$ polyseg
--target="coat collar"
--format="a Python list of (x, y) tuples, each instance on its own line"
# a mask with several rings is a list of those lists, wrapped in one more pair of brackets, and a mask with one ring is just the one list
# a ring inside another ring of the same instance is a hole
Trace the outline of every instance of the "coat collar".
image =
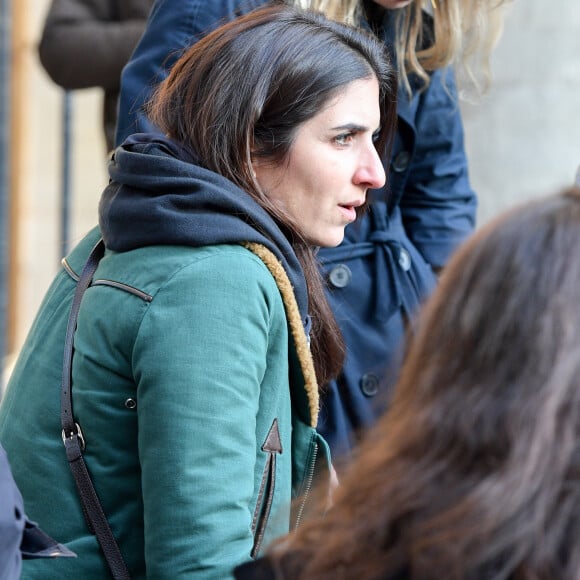
[[(292, 338), (295, 354), (300, 372), (297, 374), (302, 376), (304, 388), (303, 393), (297, 393), (297, 398), (306, 400), (306, 406), (308, 410), (308, 416), (304, 418), (307, 424), (315, 428), (318, 422), (319, 404), (319, 391), (308, 338), (304, 330), (298, 306), (291, 282), (282, 264), (270, 250), (258, 243), (244, 243), (243, 245), (262, 260), (271, 273), (279, 289), (285, 308), (289, 330)], [(297, 409), (302, 409), (305, 405), (297, 405)], [(295, 374), (295, 369), (291, 369), (291, 374)]]

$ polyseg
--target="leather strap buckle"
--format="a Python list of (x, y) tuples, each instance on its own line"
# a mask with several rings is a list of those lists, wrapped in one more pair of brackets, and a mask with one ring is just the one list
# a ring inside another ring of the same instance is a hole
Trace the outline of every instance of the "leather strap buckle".
[(76, 431), (71, 430), (69, 434), (65, 433), (65, 429), (62, 430), (62, 439), (66, 448), (67, 444), (67, 440), (72, 440), (76, 436), (80, 443), (81, 449), (84, 450), (85, 448), (85, 440), (81, 429), (79, 424), (75, 422)]

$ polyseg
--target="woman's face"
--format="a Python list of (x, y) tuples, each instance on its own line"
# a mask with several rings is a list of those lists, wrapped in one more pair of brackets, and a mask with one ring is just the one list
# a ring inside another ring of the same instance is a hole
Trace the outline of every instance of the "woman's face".
[(364, 203), (368, 189), (382, 187), (385, 182), (385, 171), (374, 145), (374, 138), (380, 126), (379, 87), (375, 76), (350, 83), (319, 112), (298, 128), (286, 162), (274, 164), (265, 160), (255, 159), (253, 165), (257, 180), (265, 194), (294, 220), (306, 240), (313, 245), (328, 247), (337, 246), (343, 240), (345, 227), (356, 219), (356, 208)]
[(412, 3), (413, 0), (372, 0), (377, 4), (387, 9), (397, 9), (402, 8)]

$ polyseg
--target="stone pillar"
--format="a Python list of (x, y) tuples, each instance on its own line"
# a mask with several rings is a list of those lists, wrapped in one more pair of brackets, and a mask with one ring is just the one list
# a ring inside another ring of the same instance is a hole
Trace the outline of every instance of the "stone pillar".
[(577, 0), (557, 0), (550, 4), (542, 0), (514, 0), (508, 10), (503, 34), (492, 58), (493, 81), (489, 92), (473, 104), (462, 103), (472, 183), (480, 197), (479, 225), (513, 204), (541, 195), (551, 193), (574, 182), (575, 174), (580, 161), (580, 13)]

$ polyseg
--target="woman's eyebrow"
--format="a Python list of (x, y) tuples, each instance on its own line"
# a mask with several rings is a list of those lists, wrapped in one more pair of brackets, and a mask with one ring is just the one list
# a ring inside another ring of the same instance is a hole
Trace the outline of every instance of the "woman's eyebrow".
[(344, 131), (342, 130), (359, 131), (365, 131), (369, 130), (367, 126), (360, 125), (355, 123), (348, 123), (346, 124), (333, 127), (332, 126), (332, 130), (339, 130)]

